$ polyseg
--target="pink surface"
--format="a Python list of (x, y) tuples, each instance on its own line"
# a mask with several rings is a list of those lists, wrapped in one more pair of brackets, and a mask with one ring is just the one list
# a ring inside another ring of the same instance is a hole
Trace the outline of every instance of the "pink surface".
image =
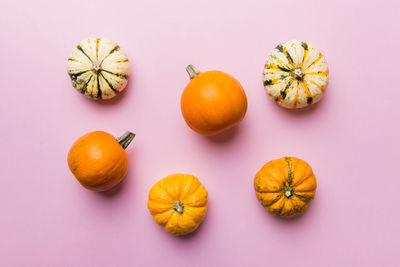
[[(0, 64), (2, 99), (0, 106), (1, 143), (0, 156), (1, 168), (0, 191), (1, 206), (0, 235), (0, 266), (326, 266), (398, 266), (399, 242), (399, 181), (398, 167), (400, 126), (398, 70), (400, 37), (398, 31), (400, 5), (398, 1), (240, 1), (135, 1), (4, 1), (0, 3), (1, 60)], [(330, 82), (324, 100), (307, 110), (289, 111), (279, 107), (268, 97), (262, 86), (262, 70), (267, 55), (278, 43), (294, 38), (311, 42), (326, 56), (330, 67)], [(248, 113), (239, 127), (220, 136), (208, 138), (197, 135), (187, 127), (180, 113), (180, 94), (189, 80), (184, 68), (190, 62), (202, 70), (223, 70), (235, 76), (245, 88), (249, 103)], [(66, 61), (72, 49), (80, 40), (91, 36), (113, 38), (127, 53), (131, 62), (132, 78), (124, 94), (111, 102), (101, 103), (87, 99), (73, 89), (66, 71)], [(101, 194), (87, 191), (77, 183), (67, 168), (66, 157), (71, 144), (84, 133), (101, 129), (118, 136), (128, 129), (138, 134), (127, 151), (130, 158), (129, 171), (124, 183), (113, 191)], [(305, 214), (292, 220), (279, 219), (266, 213), (256, 199), (252, 184), (254, 175), (265, 162), (287, 155), (303, 158), (311, 164), (317, 177), (318, 187), (316, 198)], [(176, 171), (196, 174), (209, 191), (209, 211), (203, 224), (195, 233), (185, 237), (170, 236), (154, 222), (146, 207), (148, 189), (161, 178)]]

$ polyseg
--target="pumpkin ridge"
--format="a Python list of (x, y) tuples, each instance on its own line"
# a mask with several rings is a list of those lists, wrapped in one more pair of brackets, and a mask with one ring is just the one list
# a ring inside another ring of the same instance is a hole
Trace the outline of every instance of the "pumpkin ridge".
[(280, 215), (281, 212), (285, 203), (285, 198), (282, 198), (282, 196), (279, 200), (272, 204), (264, 207), (268, 209), (267, 210), (274, 214)]
[(69, 77), (70, 76), (72, 80), (76, 80), (77, 77), (81, 75), (90, 71), (91, 70), (85, 70), (87, 71), (83, 71), (76, 73), (69, 73)]
[(83, 86), (84, 87), (82, 87), (80, 92), (83, 94), (85, 94), (87, 90), (87, 87), (93, 76), (93, 75), (92, 73), (88, 80)]
[(299, 83), (301, 83), (297, 80), (298, 87), (297, 85), (296, 89), (296, 93), (294, 99), (294, 108), (296, 108), (298, 102), (299, 92)]
[[(188, 179), (186, 181), (182, 181), (182, 189), (179, 196), (181, 200), (185, 202), (185, 198), (186, 199), (192, 195), (197, 192), (197, 191), (201, 185), (200, 183), (188, 175), (186, 174), (184, 174), (184, 178)], [(189, 190), (185, 190), (187, 185), (188, 184), (192, 187), (196, 187), (192, 190), (194, 191)], [(185, 204), (187, 204), (186, 202)]]
[(323, 75), (325, 76), (328, 75), (328, 71), (319, 71), (315, 72), (306, 72), (307, 75), (320, 75), (318, 76)]
[[(204, 202), (207, 202), (208, 194), (207, 190), (203, 187), (205, 186), (200, 185), (199, 186), (190, 196), (185, 198), (187, 200), (182, 200), (186, 206), (187, 205), (188, 205), (192, 207), (198, 207), (204, 204), (194, 204), (194, 202), (193, 201), (189, 202), (188, 199), (193, 198), (200, 192), (197, 191), (205, 189), (206, 195), (206, 201)], [(199, 197), (194, 198), (196, 199)]]
[[(267, 65), (266, 63), (265, 67), (266, 71), (271, 70), (279, 70), (284, 72), (288, 72), (292, 71), (288, 69), (279, 65)], [(267, 74), (269, 73), (264, 73)]]
[(100, 88), (99, 75), (96, 75), (97, 81), (97, 96), (95, 97), (100, 98), (102, 97), (102, 92)]
[(287, 179), (286, 179), (288, 183), (289, 186), (292, 186), (293, 174), (293, 169), (292, 162), (290, 157), (286, 157), (285, 160), (286, 161), (288, 165), (287, 174)]
[(302, 62), (300, 67), (303, 68), (304, 62), (306, 58), (308, 55), (308, 44), (306, 42), (302, 42), (302, 47), (304, 48), (304, 52)]
[(120, 49), (120, 46), (118, 44), (112, 49), (111, 49), (109, 53), (102, 59), (101, 63), (106, 59), (112, 54)]
[(311, 66), (315, 64), (323, 57), (322, 53), (319, 53), (319, 57), (318, 55), (317, 59), (314, 60), (310, 65), (305, 68), (305, 70), (306, 70), (311, 67)]
[[(263, 206), (269, 206), (273, 204), (282, 198), (282, 196), (281, 191), (277, 192), (257, 192), (256, 195), (258, 199), (262, 204)], [(271, 199), (269, 204), (266, 204), (264, 205), (265, 200), (262, 196), (268, 194), (276, 194), (276, 195), (272, 200)]]
[[(199, 224), (205, 216), (205, 215), (207, 211), (207, 207), (203, 206), (204, 207), (190, 207), (185, 210), (186, 212), (183, 214), (182, 215), (186, 217), (184, 218), (189, 217), (195, 224)], [(197, 217), (192, 213), (196, 211), (193, 209), (204, 209), (204, 215), (202, 216), (198, 219), (194, 218)]]
[(98, 38), (96, 38), (96, 61), (98, 61), (98, 52), (100, 39)]
[(92, 64), (93, 62), (92, 60), (88, 55), (83, 49), (81, 45), (79, 45), (78, 44), (77, 49), (83, 53), (90, 61)]
[(105, 69), (102, 69), (102, 71), (106, 72), (120, 78), (127, 79), (128, 79), (128, 76), (124, 74), (112, 72), (113, 71), (109, 71)]
[(311, 173), (307, 176), (300, 179), (296, 182), (296, 184), (291, 185), (294, 187), (296, 187), (298, 186), (307, 180), (311, 177), (315, 175), (313, 173), (311, 170)]
[(306, 93), (307, 97), (311, 97), (312, 99), (311, 93), (306, 83), (304, 82), (302, 82), (298, 85), (302, 84), (300, 85), (302, 86), (305, 93)]
[(283, 71), (286, 72), (291, 72), (291, 70), (289, 69), (278, 65), (278, 68)]
[(161, 221), (159, 221), (156, 219), (156, 223), (159, 225), (164, 226), (162, 227), (166, 226), (174, 213), (173, 210), (169, 210), (167, 211), (166, 211), (162, 213), (152, 214), (154, 217), (155, 218), (158, 216), (166, 216), (165, 220)]
[(314, 197), (310, 196), (306, 194), (303, 194), (308, 192), (300, 193), (295, 192), (294, 194), (301, 199), (305, 199), (307, 202), (313, 200)]
[(74, 58), (68, 58), (68, 61), (76, 62), (82, 64), (83, 66), (87, 66), (87, 64), (78, 60)]
[(318, 84), (310, 78), (308, 76), (308, 79), (307, 79), (310, 83), (315, 85), (315, 87), (316, 85), (318, 89), (322, 92), (324, 92), (325, 91), (322, 86)]
[(99, 76), (100, 74), (102, 77), (108, 85), (112, 91), (116, 94), (120, 93), (119, 92), (113, 88), (112, 84), (109, 82), (107, 78), (105, 78), (105, 76), (100, 72)]
[(287, 92), (287, 89), (291, 86), (292, 80), (290, 79), (287, 84), (285, 88), (284, 89), (280, 91), (280, 95), (282, 96), (282, 99), (285, 99), (287, 95), (286, 90)]
[(282, 54), (283, 53), (285, 55), (288, 60), (288, 62), (292, 65), (290, 66), (294, 67), (294, 63), (293, 59), (289, 53), (286, 48), (283, 48)]

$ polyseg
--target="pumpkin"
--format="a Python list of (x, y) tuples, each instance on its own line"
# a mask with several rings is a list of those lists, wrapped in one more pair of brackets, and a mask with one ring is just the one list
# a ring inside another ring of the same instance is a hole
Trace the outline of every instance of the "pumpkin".
[(291, 109), (297, 108), (301, 108), (319, 101), (324, 93), (328, 83), (328, 67), (327, 62), (323, 55), (313, 46), (309, 43), (296, 40), (291, 40), (277, 46), (270, 54), (266, 62), (264, 72), (263, 79), (265, 88), (268, 93), (277, 103), (283, 107)]
[(130, 68), (127, 56), (117, 43), (112, 40), (104, 38), (89, 38), (80, 42), (78, 46), (73, 51), (68, 59), (67, 70), (73, 85), (79, 92), (93, 99), (109, 99), (114, 97), (126, 87)]
[(258, 199), (265, 209), (274, 214), (286, 217), (291, 217), (297, 213), (301, 213), (306, 209), (309, 202), (314, 198), (317, 186), (316, 179), (309, 164), (303, 160), (293, 157), (285, 157), (280, 159), (271, 161), (265, 164), (257, 173), (254, 180), (254, 186), (256, 193)]
[(153, 186), (149, 193), (149, 199), (147, 205), (150, 212), (157, 224), (161, 225), (168, 232), (174, 235), (181, 235), (189, 233), (195, 230), (204, 219), (207, 209), (207, 191), (195, 176), (188, 174), (172, 174), (162, 179)]
[(119, 183), (124, 177), (127, 171), (128, 165), (128, 158), (125, 150), (133, 139), (135, 135), (128, 131), (122, 136), (116, 139), (111, 135), (103, 131), (95, 131), (84, 135), (77, 140), (72, 146), (68, 155), (68, 164), (69, 168), (77, 180), (86, 188), (95, 191), (104, 191), (110, 189)]
[(215, 135), (239, 123), (245, 116), (247, 109), (247, 100), (246, 95), (240, 83), (230, 75), (221, 71), (215, 71), (199, 72), (193, 65), (189, 65), (186, 69), (190, 76), (190, 81), (184, 90), (181, 99), (181, 110), (184, 118), (189, 127), (198, 133), (207, 136)]

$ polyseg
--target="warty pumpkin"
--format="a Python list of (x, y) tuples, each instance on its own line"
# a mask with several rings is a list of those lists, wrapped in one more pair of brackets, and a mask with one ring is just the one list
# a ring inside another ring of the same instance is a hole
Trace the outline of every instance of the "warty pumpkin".
[(155, 184), (151, 189), (149, 193), (149, 199), (147, 205), (150, 212), (157, 224), (161, 225), (168, 232), (174, 235), (181, 235), (189, 233), (195, 230), (204, 219), (207, 209), (208, 192), (195, 176), (188, 174), (173, 174), (164, 178)]
[(297, 108), (301, 108), (319, 101), (324, 93), (328, 83), (328, 67), (327, 62), (323, 55), (313, 46), (309, 43), (296, 40), (291, 40), (277, 46), (270, 54), (266, 62), (264, 72), (263, 79), (265, 88), (268, 93), (277, 103), (283, 107), (291, 109)]
[(256, 193), (258, 199), (265, 209), (271, 213), (285, 217), (291, 217), (297, 213), (301, 213), (306, 209), (309, 202), (314, 198), (317, 186), (316, 179), (309, 164), (303, 160), (293, 157), (285, 157), (280, 159), (271, 161), (265, 164), (257, 173), (254, 180), (254, 186)]
[(215, 135), (220, 133), (225, 130), (234, 126), (244, 119), (247, 109), (247, 97), (240, 83), (235, 78), (228, 74), (221, 71), (215, 71), (199, 72), (193, 65), (189, 65), (186, 69), (190, 76), (191, 80), (185, 88), (181, 97), (181, 110), (184, 118), (189, 127), (198, 133), (207, 136)]
[(86, 188), (95, 191), (104, 191), (110, 189), (119, 183), (124, 177), (127, 171), (128, 165), (128, 158), (125, 150), (136, 135), (128, 131), (122, 136), (118, 138), (115, 138), (111, 135), (103, 131), (95, 131), (84, 135), (77, 140), (72, 146), (68, 155), (68, 164), (69, 168), (79, 182)]
[(105, 38), (89, 38), (80, 42), (76, 48), (72, 52), (68, 59), (67, 70), (73, 85), (78, 91), (87, 96), (94, 99), (109, 99), (114, 97), (126, 87), (130, 69), (128, 59), (124, 51), (120, 48), (118, 44), (112, 40)]

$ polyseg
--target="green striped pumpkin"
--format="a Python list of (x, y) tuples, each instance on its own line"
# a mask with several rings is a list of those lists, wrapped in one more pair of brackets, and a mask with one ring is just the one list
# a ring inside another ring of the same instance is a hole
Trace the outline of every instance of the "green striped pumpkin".
[(286, 108), (292, 109), (297, 108), (301, 108), (319, 101), (325, 91), (328, 81), (328, 67), (326, 59), (323, 56), (315, 47), (310, 44), (296, 40), (291, 40), (277, 46), (270, 54), (266, 62), (264, 71), (263, 79), (265, 88), (268, 93), (277, 103)]
[(73, 51), (68, 59), (67, 70), (73, 85), (78, 91), (87, 96), (94, 99), (109, 99), (114, 97), (126, 87), (130, 68), (127, 56), (117, 43), (112, 40), (104, 38), (89, 38), (80, 42), (78, 46)]

